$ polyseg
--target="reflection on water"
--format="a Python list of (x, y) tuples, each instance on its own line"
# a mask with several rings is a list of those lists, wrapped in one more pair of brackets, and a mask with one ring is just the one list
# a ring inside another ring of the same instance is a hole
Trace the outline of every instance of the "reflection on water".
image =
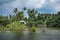
[(56, 32), (52, 33), (46, 32), (47, 33), (39, 32), (35, 32), (27, 31), (21, 32), (23, 31), (19, 32), (0, 32), (0, 40), (60, 40), (60, 33)]
[(16, 37), (15, 35), (16, 38), (14, 39), (19, 40), (34, 40), (35, 34), (35, 32), (17, 32)]
[(22, 40), (24, 36), (22, 35), (24, 35), (23, 32), (24, 31), (19, 31), (21, 32), (15, 32), (15, 38), (13, 39), (18, 40)]

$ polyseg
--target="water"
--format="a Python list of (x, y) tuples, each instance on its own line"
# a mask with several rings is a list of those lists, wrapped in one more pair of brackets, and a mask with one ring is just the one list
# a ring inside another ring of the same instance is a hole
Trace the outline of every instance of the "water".
[(60, 32), (56, 31), (50, 31), (42, 32), (38, 31), (34, 32), (29, 31), (25, 31), (23, 32), (0, 32), (0, 40), (60, 40)]

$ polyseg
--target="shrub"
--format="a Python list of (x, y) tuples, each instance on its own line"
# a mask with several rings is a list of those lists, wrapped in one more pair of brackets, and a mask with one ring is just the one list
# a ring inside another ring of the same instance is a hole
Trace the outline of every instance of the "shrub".
[(25, 28), (25, 24), (22, 24), (18, 21), (14, 21), (16, 22), (11, 23), (6, 26), (8, 28), (10, 28), (10, 30), (21, 30)]
[(36, 30), (36, 29), (35, 25), (34, 26), (33, 24), (31, 29), (34, 33)]

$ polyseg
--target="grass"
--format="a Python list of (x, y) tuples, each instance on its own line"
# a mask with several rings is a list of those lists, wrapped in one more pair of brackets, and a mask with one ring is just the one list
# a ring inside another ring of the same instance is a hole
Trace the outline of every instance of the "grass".
[[(19, 21), (15, 21), (9, 24), (5, 27), (4, 26), (0, 27), (0, 31), (22, 31), (26, 30), (26, 25), (25, 24), (21, 24)], [(35, 30), (40, 28), (36, 28), (35, 25), (31, 25), (33, 26), (31, 28), (27, 28), (28, 30), (26, 31), (30, 31), (30, 30), (34, 32), (37, 31)], [(49, 29), (54, 30), (60, 30), (60, 28), (47, 28), (49, 31)]]
[(32, 27), (31, 29), (34, 33), (36, 31), (36, 27)]
[(7, 31), (16, 31), (23, 30), (27, 27), (26, 26), (25, 24), (22, 24), (18, 21), (14, 21), (14, 22), (9, 24), (5, 27), (0, 27), (0, 31), (4, 30)]

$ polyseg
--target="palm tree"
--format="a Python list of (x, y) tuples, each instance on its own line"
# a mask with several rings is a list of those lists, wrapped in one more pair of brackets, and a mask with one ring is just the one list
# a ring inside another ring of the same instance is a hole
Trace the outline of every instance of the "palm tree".
[(14, 10), (15, 15), (18, 11), (18, 9), (16, 7)]
[(26, 7), (24, 7), (23, 10), (26, 10)]

